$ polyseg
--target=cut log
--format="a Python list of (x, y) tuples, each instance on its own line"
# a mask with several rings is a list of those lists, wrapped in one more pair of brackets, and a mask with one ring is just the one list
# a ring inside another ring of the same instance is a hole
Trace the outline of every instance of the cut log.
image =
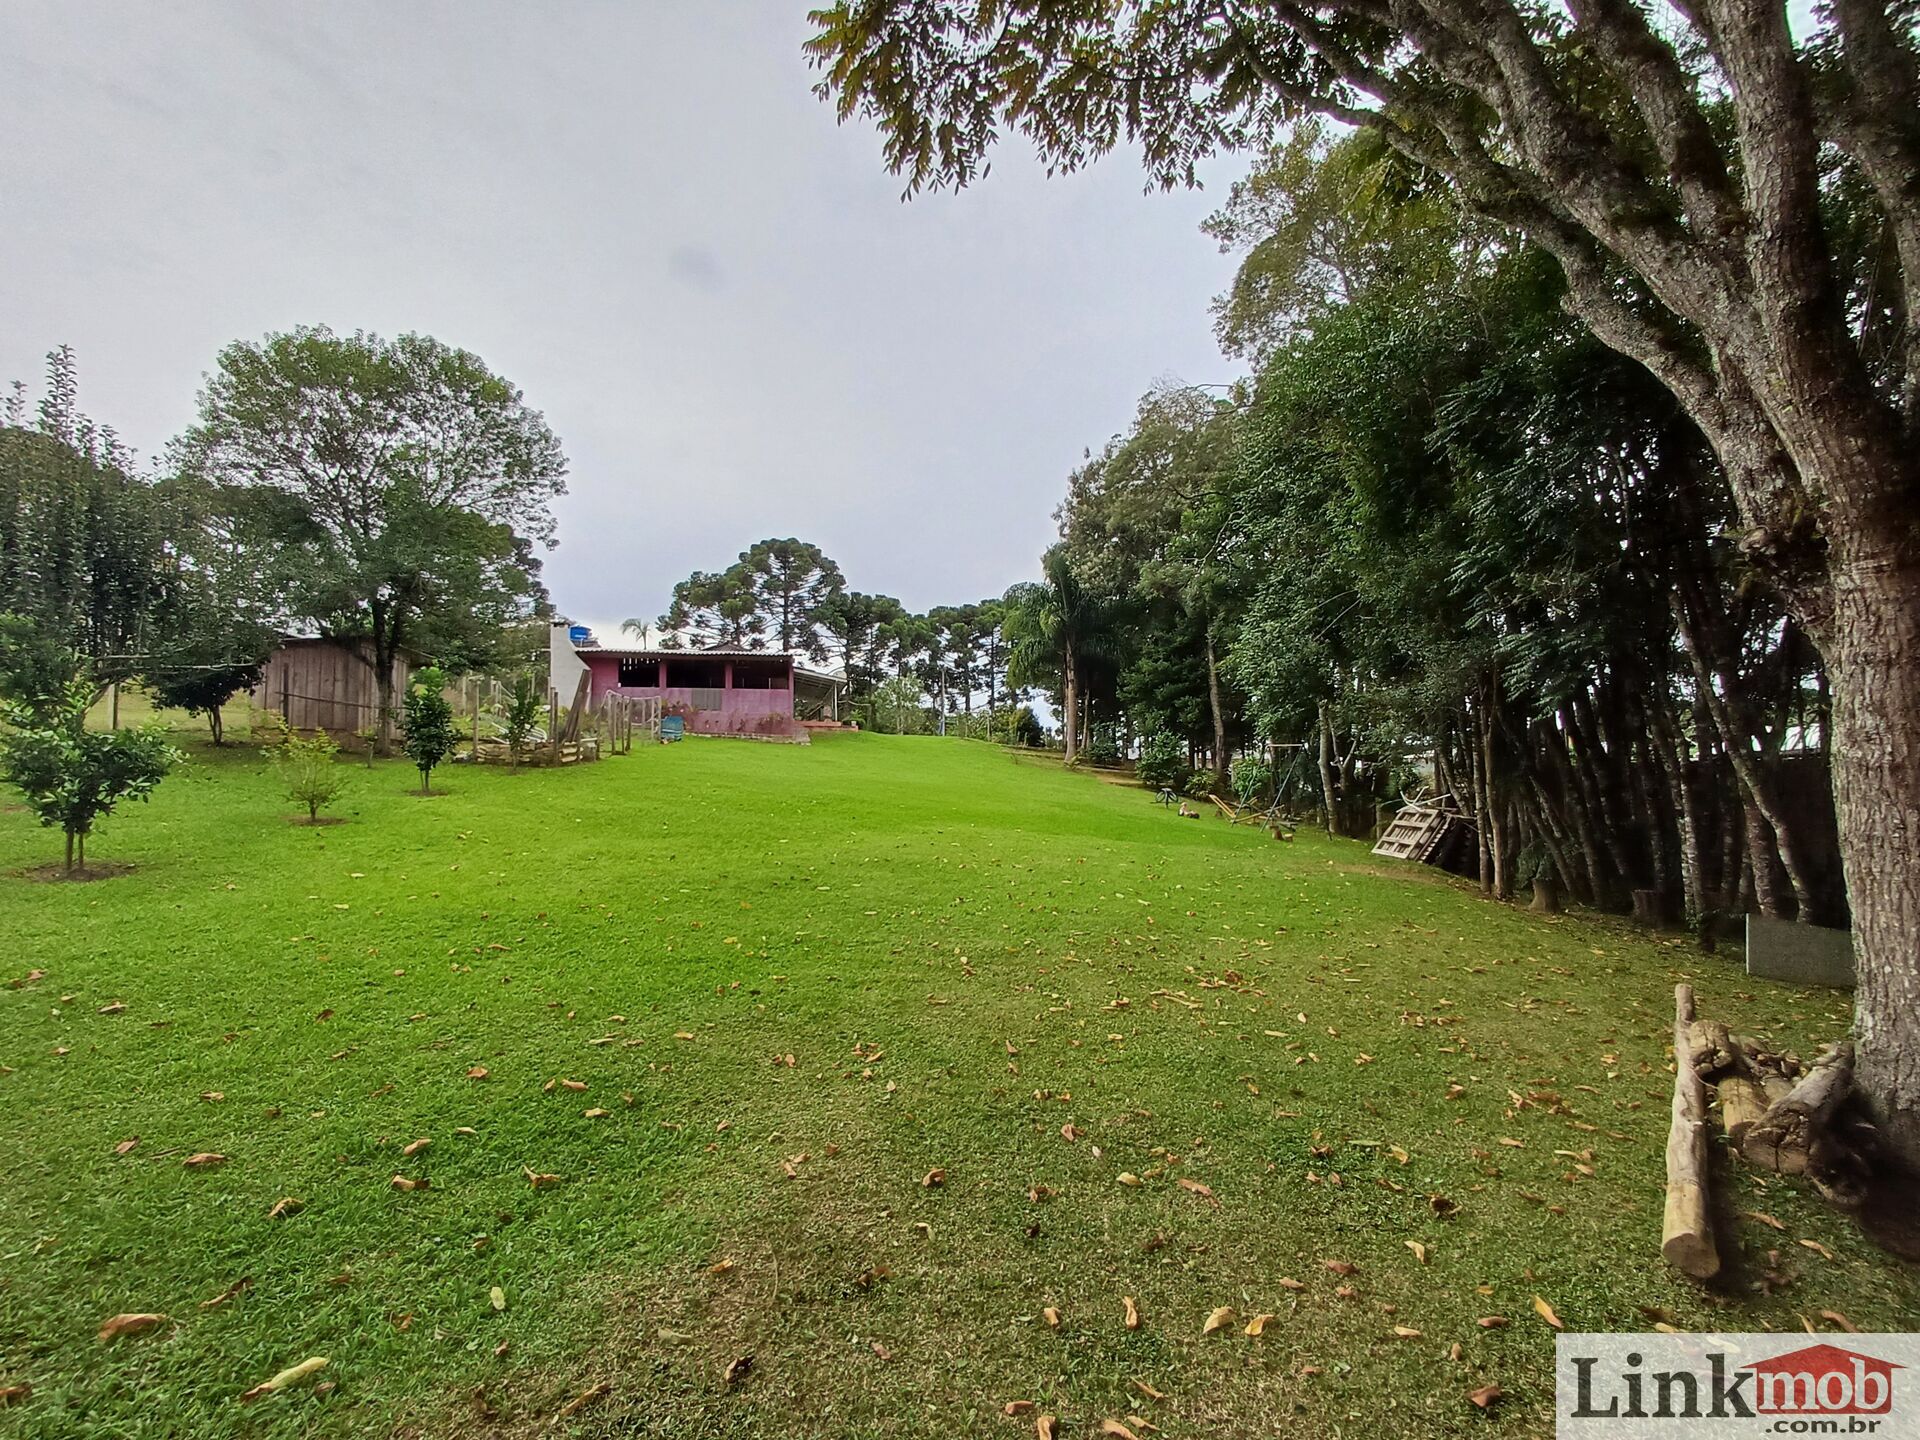
[(1761, 1082), (1742, 1075), (1727, 1075), (1719, 1081), (1716, 1088), (1722, 1126), (1731, 1141), (1738, 1147), (1752, 1125), (1764, 1116), (1771, 1103)]
[(1690, 985), (1679, 984), (1675, 993), (1675, 1078), (1671, 1124), (1666, 1153), (1667, 1186), (1661, 1249), (1666, 1260), (1691, 1278), (1708, 1279), (1719, 1271), (1720, 1263), (1710, 1223), (1708, 1200), (1708, 1153), (1705, 1088), (1699, 1072), (1690, 1061), (1689, 1032), (1694, 1016), (1694, 997)]
[(1792, 1092), (1793, 1082), (1784, 1075), (1771, 1071), (1764, 1071), (1759, 1077), (1769, 1107), (1785, 1098)]
[(1734, 1066), (1741, 1053), (1724, 1022), (1695, 1019), (1687, 1025), (1687, 1053), (1694, 1067), (1705, 1077), (1710, 1077)]
[(1772, 1104), (1764, 1116), (1749, 1128), (1742, 1146), (1743, 1156), (1756, 1167), (1784, 1174), (1804, 1174), (1815, 1143), (1827, 1129), (1835, 1111), (1846, 1098), (1852, 1087), (1854, 1052), (1851, 1040), (1829, 1048), (1786, 1097)]

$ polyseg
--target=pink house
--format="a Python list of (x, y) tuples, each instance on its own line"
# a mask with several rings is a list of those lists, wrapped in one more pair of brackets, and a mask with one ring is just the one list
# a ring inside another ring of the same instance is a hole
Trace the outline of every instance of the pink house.
[(550, 652), (551, 683), (564, 705), (570, 701), (582, 669), (589, 677), (589, 704), (609, 693), (660, 698), (664, 715), (681, 717), (687, 733), (760, 738), (806, 743), (808, 720), (837, 721), (843, 680), (803, 668), (790, 653), (736, 649), (662, 649), (602, 645), (579, 627), (555, 624)]

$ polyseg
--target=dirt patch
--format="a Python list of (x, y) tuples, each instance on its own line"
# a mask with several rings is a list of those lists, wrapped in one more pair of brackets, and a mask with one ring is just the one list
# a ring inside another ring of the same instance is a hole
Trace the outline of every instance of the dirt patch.
[(346, 817), (332, 816), (324, 816), (312, 817), (298, 815), (286, 817), (288, 824), (303, 827), (321, 827), (339, 825), (348, 823)]
[(104, 880), (131, 873), (136, 867), (130, 862), (91, 862), (68, 871), (60, 861), (13, 872), (19, 878), (42, 883), (86, 883)]

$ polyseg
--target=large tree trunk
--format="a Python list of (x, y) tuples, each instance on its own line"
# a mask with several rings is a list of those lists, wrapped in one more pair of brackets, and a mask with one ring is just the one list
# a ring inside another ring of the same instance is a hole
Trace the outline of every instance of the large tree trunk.
[(1908, 1162), (1920, 1165), (1920, 861), (1920, 620), (1920, 536), (1911, 531), (1905, 545), (1839, 560), (1834, 569), (1831, 615), (1823, 648), (1832, 683), (1834, 731), (1830, 751), (1842, 855), (1858, 955), (1856, 1010), (1859, 1085), (1889, 1141)]
[(1226, 729), (1226, 720), (1219, 680), (1214, 636), (1211, 623), (1205, 631), (1205, 651), (1214, 753), (1214, 785), (1217, 793), (1225, 793), (1228, 780)]
[(1063, 713), (1062, 717), (1064, 758), (1070, 765), (1076, 757), (1078, 740), (1078, 691), (1075, 656), (1070, 641), (1065, 645), (1063, 659)]
[(1343, 834), (1334, 767), (1334, 749), (1336, 741), (1327, 703), (1323, 700), (1318, 706), (1318, 762), (1328, 833), (1334, 836)]

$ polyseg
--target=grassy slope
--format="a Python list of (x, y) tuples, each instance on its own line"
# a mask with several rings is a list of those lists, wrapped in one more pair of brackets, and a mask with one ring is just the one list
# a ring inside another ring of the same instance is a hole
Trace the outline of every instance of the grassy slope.
[[(1132, 792), (960, 743), (858, 736), (795, 748), (698, 741), (557, 773), (444, 771), (447, 796), (412, 799), (398, 763), (361, 776), (338, 828), (297, 828), (252, 751), (198, 758), (91, 847), (135, 874), (81, 887), (12, 878), (54, 850), (23, 813), (0, 814), (6, 979), (40, 966), (44, 981), (0, 992), (0, 1322), (0, 1383), (32, 1382), (32, 1401), (0, 1413), (0, 1432), (35, 1436), (533, 1432), (599, 1380), (614, 1388), (558, 1428), (585, 1434), (1032, 1434), (1000, 1405), (1033, 1398), (1086, 1434), (1105, 1416), (1139, 1412), (1174, 1434), (1539, 1431), (1549, 1424), (1552, 1338), (1529, 1304), (1544, 1295), (1573, 1329), (1645, 1328), (1641, 1305), (1693, 1327), (1790, 1328), (1833, 1308), (1865, 1328), (1914, 1328), (1920, 1285), (1797, 1189), (1739, 1178), (1732, 1209), (1772, 1212), (1788, 1233), (1733, 1222), (1750, 1262), (1778, 1247), (1787, 1289), (1709, 1293), (1679, 1283), (1657, 1259), (1671, 983), (1691, 975), (1709, 1011), (1796, 1045), (1845, 1026), (1845, 997), (1748, 981), (1733, 965), (1598, 925), (1497, 909), (1430, 873), (1380, 874), (1360, 846), (1179, 820)], [(237, 1406), (237, 1392), (306, 1355), (330, 1355), (337, 1389)], [(166, 1311), (176, 1327), (103, 1347), (99, 1322), (125, 1310)], [(1276, 1314), (1263, 1339), (1199, 1332), (1216, 1305)], [(1463, 1398), (1490, 1380), (1509, 1394), (1491, 1421)], [(245, 1276), (252, 1289), (220, 1309), (197, 1307)], [(202, 1149), (232, 1157), (212, 1172), (180, 1165)], [(1325, 1259), (1358, 1265), (1343, 1300)], [(721, 1370), (751, 1352), (753, 1371), (728, 1389)], [(1121, 1328), (1121, 1295), (1138, 1298), (1143, 1327)], [(389, 1190), (397, 1171), (432, 1179), (427, 1191)], [(564, 1177), (535, 1191), (521, 1167)]]

